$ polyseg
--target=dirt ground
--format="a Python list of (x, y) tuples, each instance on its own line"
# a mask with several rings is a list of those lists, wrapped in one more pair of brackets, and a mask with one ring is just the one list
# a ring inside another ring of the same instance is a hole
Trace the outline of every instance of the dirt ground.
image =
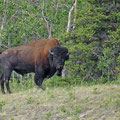
[(93, 85), (95, 86), (83, 87), (79, 86), (66, 88), (54, 88), (52, 89), (48, 88), (44, 91), (38, 90), (37, 88), (33, 88), (29, 90), (18, 92), (13, 92), (12, 94), (8, 94), (2, 95), (0, 92), (0, 120), (120, 120), (120, 86), (118, 85)]

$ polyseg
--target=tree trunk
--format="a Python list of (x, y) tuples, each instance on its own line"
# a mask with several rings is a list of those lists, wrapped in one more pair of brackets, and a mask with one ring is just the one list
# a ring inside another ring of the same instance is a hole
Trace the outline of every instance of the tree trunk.
[(59, 4), (60, 0), (57, 0), (57, 3), (55, 16), (57, 15), (58, 11)]
[(44, 0), (43, 0), (42, 13), (43, 18), (46, 23), (47, 27), (48, 34), (48, 38), (51, 38), (52, 36), (52, 31), (51, 33), (52, 29), (52, 23), (49, 23), (49, 20), (48, 22), (44, 14)]
[(65, 32), (69, 32), (71, 25), (72, 13), (72, 12), (74, 8), (74, 4), (69, 11), (68, 22), (67, 27), (67, 31)]
[(74, 9), (74, 19), (73, 30), (75, 29), (75, 26), (77, 14), (77, 8), (78, 0), (75, 0)]
[[(5, 13), (2, 20), (0, 30), (0, 49), (2, 46), (2, 32), (4, 28), (4, 24), (6, 20), (6, 15), (7, 9), (6, 7)], [(4, 4), (8, 3), (7, 2), (7, 0), (4, 0)]]

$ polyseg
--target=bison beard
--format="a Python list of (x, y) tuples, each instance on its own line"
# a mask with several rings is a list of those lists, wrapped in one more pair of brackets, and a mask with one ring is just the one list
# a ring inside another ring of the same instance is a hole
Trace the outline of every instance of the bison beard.
[(9, 81), (11, 74), (11, 73), (13, 70), (22, 75), (32, 72), (36, 73), (35, 74), (34, 80), (36, 84), (40, 88), (42, 89), (42, 83), (44, 79), (44, 78), (49, 77), (47, 78), (52, 77), (57, 71), (57, 75), (60, 76), (62, 75), (62, 70), (64, 66), (65, 61), (69, 59), (69, 55), (68, 50), (66, 47), (61, 47), (56, 39), (43, 39), (33, 42), (30, 43), (24, 46), (20, 46), (15, 48), (11, 48), (1, 53), (0, 58), (2, 66), (2, 70), (1, 81), (1, 89), (2, 93), (5, 93), (4, 88), (4, 83), (5, 83), (7, 90), (8, 93), (11, 93), (9, 86)]

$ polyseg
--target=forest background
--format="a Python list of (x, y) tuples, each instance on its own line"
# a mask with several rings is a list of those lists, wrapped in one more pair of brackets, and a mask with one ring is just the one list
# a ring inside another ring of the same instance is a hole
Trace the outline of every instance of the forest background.
[[(120, 49), (120, 0), (0, 0), (0, 51), (3, 51), (9, 48), (24, 45), (29, 42), (41, 39), (51, 38), (55, 38), (59, 40), (59, 41), (62, 46), (66, 46), (69, 50), (70, 54), (70, 59), (66, 62), (65, 69), (63, 72), (63, 78), (57, 78), (52, 83), (56, 81), (57, 83), (65, 82), (62, 84), (77, 84), (85, 81), (89, 82), (93, 81), (99, 83), (103, 83), (115, 80), (119, 80), (120, 72), (120, 53), (119, 55)], [(13, 79), (21, 79), (16, 73), (12, 73)], [(32, 78), (33, 80), (32, 74), (29, 74), (23, 78), (26, 79)]]

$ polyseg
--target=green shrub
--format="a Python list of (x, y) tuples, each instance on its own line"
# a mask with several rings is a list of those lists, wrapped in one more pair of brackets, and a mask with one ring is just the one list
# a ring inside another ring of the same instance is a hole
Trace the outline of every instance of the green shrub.
[(29, 97), (27, 100), (27, 104), (31, 104), (33, 101), (32, 97)]
[(5, 101), (0, 101), (0, 109), (1, 111), (4, 105), (5, 105)]
[(47, 112), (46, 115), (46, 120), (49, 120), (52, 114), (50, 113), (52, 112)]
[[(10, 80), (10, 87), (12, 91), (17, 91), (26, 90), (32, 88), (36, 86), (34, 82), (34, 80), (30, 79), (29, 80), (25, 79), (21, 82), (23, 83), (18, 82), (18, 80), (13, 80), (15, 81)], [(19, 79), (19, 78), (18, 77), (18, 79)]]

